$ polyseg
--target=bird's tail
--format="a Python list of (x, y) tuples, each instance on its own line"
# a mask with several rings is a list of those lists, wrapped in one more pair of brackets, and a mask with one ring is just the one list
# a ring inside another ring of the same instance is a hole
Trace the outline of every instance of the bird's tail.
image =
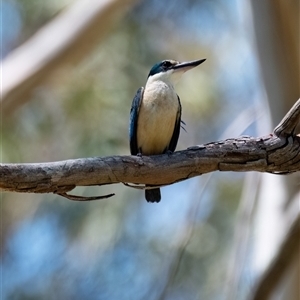
[(149, 202), (153, 203), (158, 202), (156, 203), (160, 202), (161, 198), (160, 188), (156, 188), (154, 189), (145, 190), (145, 197), (147, 202)]

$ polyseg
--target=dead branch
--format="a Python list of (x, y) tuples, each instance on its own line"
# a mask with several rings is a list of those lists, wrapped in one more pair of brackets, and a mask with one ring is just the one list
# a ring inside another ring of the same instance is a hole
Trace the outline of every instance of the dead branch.
[[(148, 184), (153, 185), (168, 185), (213, 171), (250, 171), (267, 172), (275, 174), (285, 174), (300, 171), (300, 136), (294, 135), (293, 131), (300, 119), (300, 98), (275, 129), (273, 134), (257, 138), (245, 136), (191, 147), (186, 150), (176, 152), (170, 155), (161, 155), (144, 157), (132, 156), (117, 156), (85, 158), (45, 163), (0, 164), (0, 189), (7, 191), (37, 193), (55, 193), (63, 196), (77, 186), (87, 186), (120, 183)], [(75, 196), (69, 195), (70, 199)]]

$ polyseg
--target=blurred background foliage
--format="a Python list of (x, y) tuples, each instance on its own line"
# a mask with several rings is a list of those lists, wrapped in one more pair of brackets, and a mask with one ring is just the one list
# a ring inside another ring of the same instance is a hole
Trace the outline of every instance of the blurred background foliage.
[[(41, 162), (93, 156), (128, 155), (128, 118), (132, 99), (137, 89), (144, 85), (151, 66), (162, 59), (190, 60), (204, 58), (208, 59), (203, 65), (185, 74), (176, 89), (181, 99), (187, 132), (181, 132), (177, 149), (244, 134), (255, 136), (269, 133), (271, 129), (269, 113), (262, 86), (258, 60), (253, 42), (250, 7), (246, 1), (228, 0), (169, 1), (140, 1), (120, 23), (116, 24), (113, 32), (78, 64), (60, 68), (45, 82), (35, 89), (30, 100), (2, 123), (1, 162)], [(226, 299), (224, 291), (228, 288), (230, 257), (234, 244), (234, 230), (237, 212), (243, 189), (245, 174), (225, 173), (213, 173), (162, 189), (162, 202), (156, 206), (146, 203), (143, 192), (120, 185), (101, 187), (75, 188), (74, 194), (89, 196), (113, 192), (117, 195), (109, 200), (81, 203), (72, 202), (55, 195), (1, 193), (2, 243), (1, 247), (2, 287), (2, 299)], [(20, 45), (74, 1), (2, 0), (2, 24), (3, 58)], [(247, 271), (239, 278), (237, 299), (244, 299), (255, 279), (255, 274), (251, 271), (250, 247), (245, 264)]]

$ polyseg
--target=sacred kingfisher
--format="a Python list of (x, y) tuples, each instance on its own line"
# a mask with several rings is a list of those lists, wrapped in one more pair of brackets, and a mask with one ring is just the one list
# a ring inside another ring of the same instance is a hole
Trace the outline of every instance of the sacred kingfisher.
[[(181, 124), (181, 105), (179, 96), (175, 93), (174, 84), (180, 77), (183, 73), (203, 63), (205, 59), (186, 62), (180, 62), (172, 60), (165, 60), (154, 65), (150, 70), (145, 87), (139, 88), (133, 100), (130, 113), (129, 137), (130, 141), (130, 150), (132, 155), (155, 155), (174, 152), (176, 147), (179, 136)], [(160, 188), (146, 189), (145, 197), (148, 202), (159, 202), (161, 199)]]

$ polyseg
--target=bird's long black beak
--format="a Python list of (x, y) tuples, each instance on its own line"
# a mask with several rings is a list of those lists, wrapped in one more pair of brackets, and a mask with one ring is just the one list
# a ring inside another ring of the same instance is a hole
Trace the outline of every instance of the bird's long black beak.
[(175, 70), (186, 71), (191, 69), (199, 65), (205, 61), (207, 59), (199, 59), (201, 60), (196, 60), (187, 62), (183, 62), (179, 63), (178, 64), (173, 66), (174, 71)]

